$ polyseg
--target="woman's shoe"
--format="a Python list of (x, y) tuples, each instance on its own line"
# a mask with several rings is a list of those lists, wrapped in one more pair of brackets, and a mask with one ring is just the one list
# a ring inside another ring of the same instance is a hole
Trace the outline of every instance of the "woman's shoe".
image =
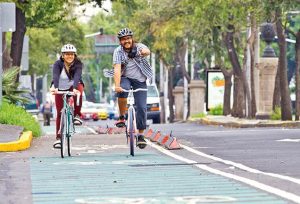
[(58, 140), (56, 140), (53, 145), (53, 148), (60, 149), (61, 147), (61, 143), (60, 139)]

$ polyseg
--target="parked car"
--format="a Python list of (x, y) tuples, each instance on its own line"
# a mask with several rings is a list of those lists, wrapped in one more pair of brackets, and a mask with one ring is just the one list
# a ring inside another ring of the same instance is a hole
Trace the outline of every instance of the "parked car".
[(110, 105), (107, 107), (108, 115), (109, 119), (113, 119), (117, 120), (119, 117), (119, 112), (116, 106)]
[(147, 87), (148, 91), (147, 92), (147, 120), (151, 120), (152, 118), (153, 123), (160, 123), (160, 115), (161, 111), (160, 100), (158, 89), (157, 90), (156, 84), (148, 84)]
[(102, 120), (107, 120), (108, 116), (107, 104), (99, 103), (95, 103), (95, 107), (97, 111), (98, 115), (98, 118)]
[(39, 108), (39, 102), (35, 96), (31, 93), (24, 93), (20, 95), (28, 100), (28, 102), (26, 103), (20, 104), (27, 112), (32, 114), (34, 115), (38, 115), (40, 111)]
[(91, 119), (95, 121), (99, 120), (98, 113), (98, 111), (93, 102), (85, 101), (83, 101), (81, 111), (81, 119), (85, 120), (89, 120)]
[(153, 121), (153, 123), (160, 123), (160, 116), (161, 110), (159, 93), (157, 88), (155, 84), (151, 84), (147, 86), (148, 91), (147, 92), (147, 119), (152, 119)]

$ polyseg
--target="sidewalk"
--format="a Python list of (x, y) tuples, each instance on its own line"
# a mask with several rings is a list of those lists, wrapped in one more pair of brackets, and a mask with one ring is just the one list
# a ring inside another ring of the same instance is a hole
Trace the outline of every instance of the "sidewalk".
[[(191, 119), (187, 122), (193, 122), (208, 125), (213, 125), (226, 127), (233, 128), (244, 128), (267, 127), (273, 127), (294, 128), (300, 128), (300, 121), (289, 121), (267, 120), (247, 119), (241, 118), (237, 118), (229, 116), (218, 116), (208, 115), (204, 118), (198, 119)], [(0, 151), (16, 151), (23, 150), (29, 148), (32, 139), (32, 135), (30, 131), (28, 132), (23, 132), (23, 128), (18, 126), (0, 124)], [(41, 118), (38, 119), (41, 120)]]
[(271, 120), (253, 119), (237, 118), (230, 116), (219, 116), (207, 115), (206, 117), (199, 119), (194, 120), (190, 120), (190, 121), (197, 122), (207, 125), (215, 125), (233, 128), (244, 128), (265, 127), (279, 127), (292, 128), (296, 128), (300, 127), (300, 121), (291, 121)]
[(29, 131), (23, 132), (24, 128), (19, 126), (11, 125), (0, 124), (0, 152), (17, 151), (24, 150), (30, 147), (32, 139), (32, 133), (33, 132)]

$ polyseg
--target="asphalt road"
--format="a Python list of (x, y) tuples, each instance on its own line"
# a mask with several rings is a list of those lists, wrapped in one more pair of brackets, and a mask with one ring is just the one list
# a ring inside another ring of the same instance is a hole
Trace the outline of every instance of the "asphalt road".
[(149, 125), (154, 130), (159, 130), (164, 133), (171, 133), (176, 137), (183, 148), (179, 150), (168, 151), (154, 143), (149, 143), (145, 150), (136, 149), (136, 157), (131, 157), (123, 134), (95, 134), (93, 128), (101, 126), (113, 126), (113, 121), (106, 121), (90, 122), (86, 121), (83, 127), (77, 128), (78, 134), (73, 137), (73, 157), (61, 160), (59, 151), (51, 148), (54, 138), (54, 126), (43, 127), (45, 135), (33, 140), (31, 148), (25, 151), (6, 153), (0, 153), (0, 199), (0, 203), (22, 203), (26, 204), (37, 203), (197, 203), (300, 203), (299, 148), (298, 136), (299, 130), (273, 129), (268, 128), (252, 129), (232, 129), (188, 123)]
[(152, 125), (153, 129), (161, 130), (166, 133), (171, 133), (178, 138), (180, 143), (189, 147), (187, 151), (183, 152), (176, 152), (184, 157), (200, 161), (205, 158), (213, 167), (224, 171), (249, 178), (286, 191), (294, 193), (300, 196), (300, 129), (270, 128), (245, 128), (235, 129), (212, 126), (207, 126), (190, 123), (180, 123), (176, 124)]

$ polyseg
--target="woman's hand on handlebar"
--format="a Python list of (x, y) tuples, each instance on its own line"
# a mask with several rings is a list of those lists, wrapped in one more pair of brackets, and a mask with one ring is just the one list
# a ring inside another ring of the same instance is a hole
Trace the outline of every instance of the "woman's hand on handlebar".
[(73, 89), (74, 94), (79, 95), (81, 94), (79, 90), (75, 89)]
[(54, 86), (51, 86), (50, 89), (50, 93), (53, 94), (57, 93), (58, 92), (58, 88), (54, 88)]

